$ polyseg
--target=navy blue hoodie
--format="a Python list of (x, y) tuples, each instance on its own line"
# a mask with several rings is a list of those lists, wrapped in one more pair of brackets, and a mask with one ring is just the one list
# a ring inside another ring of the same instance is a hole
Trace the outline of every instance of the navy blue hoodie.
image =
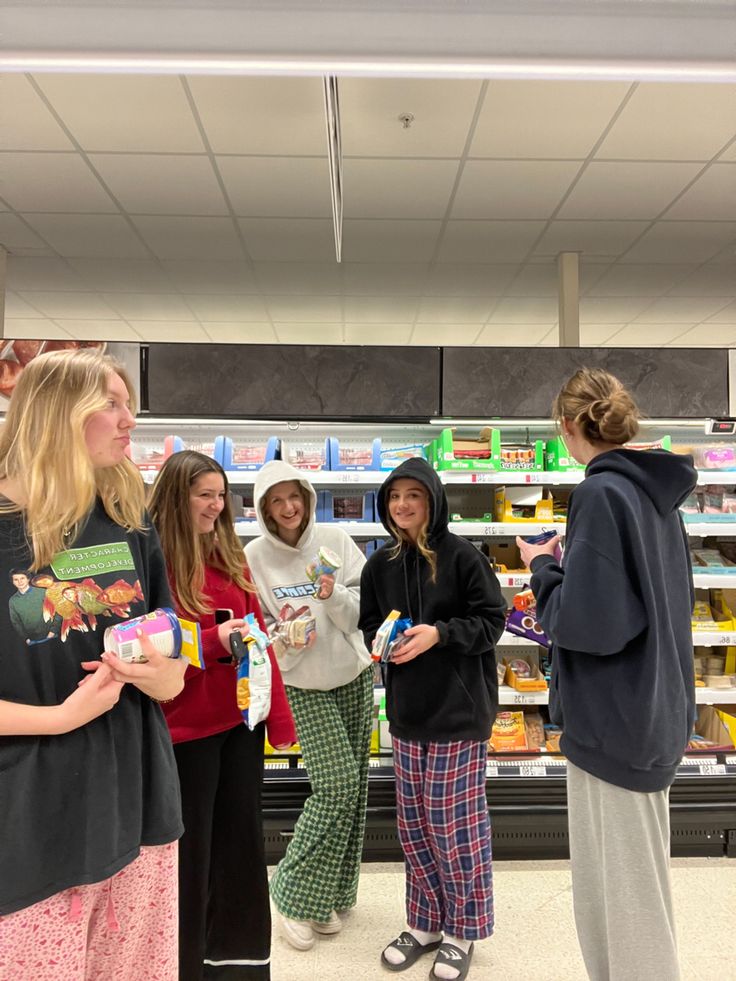
[(633, 791), (654, 792), (670, 786), (691, 734), (694, 717), (694, 675), (691, 618), (694, 597), (688, 542), (678, 508), (697, 482), (691, 458), (662, 451), (615, 450), (598, 455), (586, 468), (586, 478), (571, 495), (563, 566), (546, 554), (532, 560), (532, 586), (541, 623), (553, 646), (553, 666), (550, 705), (551, 720), (565, 727), (560, 749), (576, 766), (607, 782)]
[(445, 742), (488, 739), (498, 706), (498, 693), (495, 645), (504, 628), (505, 603), (499, 585), (486, 558), (471, 543), (449, 532), (447, 500), (441, 482), (432, 468), (422, 459), (409, 459), (392, 472), (378, 493), (378, 513), (387, 531), (387, 490), (394, 479), (407, 478), (416, 480), (428, 489), (431, 509), (428, 536), (429, 547), (436, 553), (437, 579), (432, 584), (430, 567), (415, 547), (403, 543), (399, 556), (394, 558), (395, 541), (371, 555), (361, 574), (360, 626), (369, 650), (377, 629), (393, 608), (417, 624), (424, 623), (436, 626), (440, 643), (404, 664), (388, 664), (386, 674), (386, 706), (391, 734), (408, 740)]

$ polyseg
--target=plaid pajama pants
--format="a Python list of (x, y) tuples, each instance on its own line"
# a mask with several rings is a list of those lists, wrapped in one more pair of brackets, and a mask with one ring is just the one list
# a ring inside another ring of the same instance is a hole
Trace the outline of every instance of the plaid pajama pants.
[(396, 780), (398, 831), (405, 857), (407, 922), (410, 928), (445, 934), (469, 941), (486, 938), (493, 933), (494, 921), (490, 822), (485, 792), (487, 748), (486, 742), (464, 741), (445, 743), (423, 743), (393, 737), (393, 745)]
[(296, 824), (293, 837), (271, 880), (271, 896), (278, 911), (287, 918), (327, 921), (332, 911), (351, 908), (356, 902), (366, 814), (368, 772), (373, 709), (372, 668), (368, 667), (351, 683), (330, 691), (308, 690), (287, 685), (286, 689), (312, 791)]

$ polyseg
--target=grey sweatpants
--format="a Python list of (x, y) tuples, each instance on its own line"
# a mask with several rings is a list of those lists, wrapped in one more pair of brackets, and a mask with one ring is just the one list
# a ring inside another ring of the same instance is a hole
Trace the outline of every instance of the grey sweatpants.
[(605, 782), (567, 762), (568, 811), (574, 911), (578, 937), (590, 981), (680, 981), (670, 881), (669, 858), (669, 790), (652, 793), (630, 791)]

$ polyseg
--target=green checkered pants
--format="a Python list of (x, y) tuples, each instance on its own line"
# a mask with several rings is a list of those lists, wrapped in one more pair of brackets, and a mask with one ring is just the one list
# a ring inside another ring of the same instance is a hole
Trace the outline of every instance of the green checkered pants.
[(327, 921), (332, 911), (351, 908), (356, 902), (365, 824), (373, 698), (372, 670), (370, 666), (348, 685), (328, 691), (302, 689), (287, 685), (286, 689), (312, 791), (296, 824), (293, 837), (271, 880), (271, 895), (278, 911), (288, 918)]

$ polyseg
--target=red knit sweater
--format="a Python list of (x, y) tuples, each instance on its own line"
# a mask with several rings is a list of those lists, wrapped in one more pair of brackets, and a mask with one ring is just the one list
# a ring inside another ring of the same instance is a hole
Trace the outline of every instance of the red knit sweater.
[[(185, 676), (185, 688), (173, 701), (162, 705), (174, 743), (197, 739), (228, 730), (244, 723), (241, 713), (236, 704), (236, 677), (234, 667), (217, 659), (229, 656), (218, 640), (218, 627), (213, 613), (196, 616), (185, 614), (187, 618), (199, 620), (205, 669), (188, 667)], [(203, 591), (213, 608), (232, 610), (233, 618), (242, 618), (248, 613), (254, 613), (261, 629), (265, 630), (261, 608), (255, 593), (246, 592), (219, 570), (206, 566)], [(273, 745), (291, 744), (296, 741), (296, 732), (286, 697), (282, 678), (275, 658), (269, 646), (272, 675), (271, 709), (266, 723), (269, 742)], [(175, 591), (175, 582), (171, 581), (172, 591)]]

